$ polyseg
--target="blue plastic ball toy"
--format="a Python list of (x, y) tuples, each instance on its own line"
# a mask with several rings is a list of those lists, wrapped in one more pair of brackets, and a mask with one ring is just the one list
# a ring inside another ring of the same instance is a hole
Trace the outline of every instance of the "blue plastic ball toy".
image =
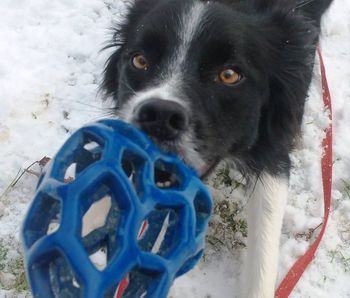
[[(109, 297), (121, 298), (130, 297), (166, 297), (175, 278), (192, 269), (202, 255), (205, 241), (205, 234), (212, 207), (212, 200), (207, 190), (194, 171), (186, 166), (174, 155), (160, 152), (143, 133), (130, 125), (116, 120), (105, 120), (83, 127), (71, 136), (51, 162), (45, 174), (41, 177), (35, 197), (24, 222), (22, 233), (27, 277), (34, 297), (84, 297), (88, 298)], [(86, 231), (85, 224), (86, 218), (99, 208), (100, 203), (104, 206), (105, 216), (101, 224), (95, 228)]]

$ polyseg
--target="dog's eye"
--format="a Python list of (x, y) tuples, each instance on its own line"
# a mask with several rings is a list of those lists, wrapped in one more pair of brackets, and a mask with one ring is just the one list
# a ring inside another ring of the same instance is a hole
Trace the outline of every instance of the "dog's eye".
[(229, 68), (220, 72), (218, 77), (219, 81), (220, 81), (225, 84), (232, 85), (237, 83), (242, 79), (242, 75), (240, 74), (235, 70), (231, 68)]
[(135, 54), (132, 59), (132, 63), (134, 67), (140, 70), (147, 70), (148, 65), (148, 61), (147, 60), (144, 56), (140, 54)]

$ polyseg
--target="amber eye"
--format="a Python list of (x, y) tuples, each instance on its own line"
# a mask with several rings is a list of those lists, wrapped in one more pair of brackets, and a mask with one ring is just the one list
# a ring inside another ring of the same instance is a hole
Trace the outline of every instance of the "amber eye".
[(147, 60), (144, 56), (140, 54), (135, 54), (132, 59), (132, 63), (134, 67), (140, 70), (147, 70), (148, 64)]
[(238, 83), (242, 78), (242, 77), (238, 72), (233, 69), (225, 69), (219, 73), (219, 79), (222, 83), (232, 85)]

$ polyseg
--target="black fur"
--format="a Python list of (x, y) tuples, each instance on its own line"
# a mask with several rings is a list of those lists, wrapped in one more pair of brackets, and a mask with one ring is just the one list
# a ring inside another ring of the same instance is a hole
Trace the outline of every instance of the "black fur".
[[(257, 175), (262, 171), (267, 171), (273, 175), (288, 174), (290, 166), (289, 154), (299, 133), (303, 114), (305, 100), (311, 79), (316, 45), (318, 40), (321, 16), (332, 0), (297, 1), (289, 0), (216, 0), (209, 3), (203, 24), (191, 45), (188, 57), (182, 71), (186, 79), (182, 82), (181, 89), (184, 99), (190, 106), (190, 120), (195, 132), (195, 148), (208, 164), (220, 159), (230, 158), (237, 161), (244, 171)], [(107, 63), (102, 87), (106, 94), (114, 98), (117, 108), (122, 108), (134, 92), (156, 84), (161, 80), (162, 72), (180, 40), (177, 32), (179, 17), (192, 2), (201, 0), (138, 0), (130, 7), (125, 21), (116, 28), (110, 47), (116, 48)], [(213, 79), (224, 66), (232, 66), (244, 75), (244, 79), (236, 85), (230, 86), (219, 84)], [(136, 72), (130, 65), (131, 55), (136, 52), (144, 53), (151, 62), (147, 72)]]

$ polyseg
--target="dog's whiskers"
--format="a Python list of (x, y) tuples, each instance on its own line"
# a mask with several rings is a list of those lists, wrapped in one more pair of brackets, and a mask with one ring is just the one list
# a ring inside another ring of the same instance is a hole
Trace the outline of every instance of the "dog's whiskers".
[(299, 9), (303, 7), (308, 5), (309, 4), (313, 2), (315, 2), (315, 0), (304, 0), (306, 1), (302, 1), (298, 3), (297, 4), (295, 8), (295, 9)]
[[(112, 109), (108, 107), (105, 107), (97, 106), (86, 103), (79, 101), (74, 101), (77, 103), (81, 105), (83, 105), (93, 109), (98, 112), (101, 111), (108, 111)], [(93, 111), (92, 109), (91, 111)]]

